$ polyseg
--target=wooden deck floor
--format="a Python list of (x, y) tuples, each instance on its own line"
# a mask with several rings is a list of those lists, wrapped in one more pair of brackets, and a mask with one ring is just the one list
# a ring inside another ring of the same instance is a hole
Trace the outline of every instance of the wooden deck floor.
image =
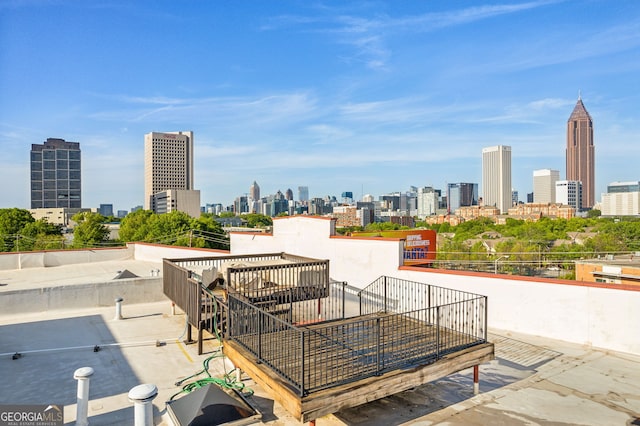
[[(236, 341), (224, 341), (224, 351), (228, 358), (262, 386), (291, 413), (302, 421), (308, 421), (323, 415), (399, 392), (493, 359), (493, 344), (479, 343), (476, 338), (402, 316), (371, 315), (327, 323), (309, 324), (304, 327), (304, 358), (299, 350), (299, 335), (291, 331), (274, 331), (261, 334), (261, 357), (268, 362), (258, 363), (255, 356)], [(246, 335), (241, 338), (243, 343), (251, 347), (257, 344), (258, 335)], [(282, 377), (289, 377), (293, 382), (302, 383), (306, 392), (300, 396), (300, 390)], [(267, 363), (280, 369), (279, 375)], [(441, 347), (435, 348), (438, 340)]]

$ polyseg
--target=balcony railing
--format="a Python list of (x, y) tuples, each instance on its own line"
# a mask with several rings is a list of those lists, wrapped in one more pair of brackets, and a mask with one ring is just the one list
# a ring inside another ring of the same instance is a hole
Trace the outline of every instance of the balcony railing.
[[(443, 356), (486, 341), (486, 297), (425, 284), (386, 277), (382, 277), (357, 295), (362, 314), (348, 317), (342, 308), (342, 318), (319, 322), (304, 321), (293, 323), (287, 318), (275, 315), (231, 293), (225, 308), (228, 323), (224, 338), (235, 342), (253, 355), (261, 363), (268, 366), (302, 396), (306, 394), (395, 370), (435, 362)], [(329, 296), (331, 300), (343, 300), (336, 305), (346, 306), (345, 283), (332, 283)]]

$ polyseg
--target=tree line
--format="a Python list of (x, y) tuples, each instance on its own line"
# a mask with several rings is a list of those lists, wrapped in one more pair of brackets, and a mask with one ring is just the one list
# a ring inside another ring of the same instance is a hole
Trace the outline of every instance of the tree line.
[[(605, 218), (594, 216), (586, 218), (554, 219), (544, 217), (535, 222), (507, 218), (505, 224), (497, 224), (487, 217), (466, 221), (456, 226), (446, 223), (431, 225), (418, 221), (417, 227), (435, 230), (440, 236), (437, 250), (438, 261), (453, 261), (458, 260), (491, 262), (499, 254), (509, 254), (509, 264), (524, 264), (542, 261), (560, 263), (582, 258), (595, 257), (600, 254), (640, 251), (640, 218)], [(0, 251), (25, 251), (122, 245), (128, 242), (146, 242), (206, 248), (227, 249), (230, 243), (215, 215), (204, 213), (198, 218), (191, 217), (185, 213), (176, 211), (165, 214), (156, 214), (148, 210), (139, 210), (129, 214), (120, 221), (118, 239), (109, 239), (110, 231), (107, 224), (111, 219), (94, 212), (81, 212), (71, 218), (76, 223), (71, 239), (61, 226), (52, 224), (43, 219), (35, 220), (28, 210), (16, 208), (0, 209)], [(399, 230), (410, 228), (387, 222), (370, 224), (365, 227), (341, 228), (339, 232)], [(246, 227), (265, 227), (273, 225), (270, 217), (255, 213), (242, 216)], [(220, 217), (230, 216), (234, 213), (223, 213)]]
[(76, 223), (71, 235), (67, 234), (61, 225), (50, 224), (46, 219), (35, 220), (28, 210), (16, 208), (0, 209), (0, 250), (5, 252), (47, 250), (71, 248), (102, 247), (123, 245), (129, 242), (145, 242), (205, 248), (228, 249), (229, 245), (228, 240), (222, 227), (211, 214), (203, 214), (198, 218), (193, 218), (185, 213), (176, 211), (165, 214), (156, 214), (148, 210), (139, 210), (129, 214), (121, 220), (117, 239), (111, 239), (108, 224), (114, 218), (108, 218), (94, 212), (79, 212), (70, 219)]

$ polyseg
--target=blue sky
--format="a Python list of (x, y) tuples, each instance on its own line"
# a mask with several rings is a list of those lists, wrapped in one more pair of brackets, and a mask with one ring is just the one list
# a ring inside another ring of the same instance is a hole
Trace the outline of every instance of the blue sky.
[(124, 211), (143, 203), (143, 138), (149, 131), (195, 131), (195, 188), (201, 190), (201, 203), (230, 203), (256, 180), (263, 195), (308, 186), (311, 198), (353, 190), (355, 197), (407, 190), (410, 185), (444, 187), (447, 182), (481, 182), (481, 148), (500, 144), (512, 146), (513, 185), (523, 200), (532, 189), (532, 170), (552, 167), (565, 176), (565, 126), (579, 93), (594, 120), (596, 155), (596, 199), (612, 181), (640, 180), (640, 1), (308, 1), (136, 1), (0, 0), (0, 181), (3, 185), (0, 207), (29, 207), (29, 151), (32, 145), (54, 136), (81, 143), (83, 167), (83, 206), (92, 208), (107, 202)]

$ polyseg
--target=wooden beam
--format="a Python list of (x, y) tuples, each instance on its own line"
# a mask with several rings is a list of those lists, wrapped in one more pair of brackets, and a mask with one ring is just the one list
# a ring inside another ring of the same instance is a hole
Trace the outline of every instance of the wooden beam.
[(276, 401), (286, 409), (290, 414), (299, 419), (302, 417), (301, 410), (301, 400), (299, 395), (294, 392), (294, 390), (267, 366), (257, 364), (255, 358), (250, 355), (247, 351), (230, 341), (224, 341), (223, 348), (224, 355), (228, 357), (236, 368), (240, 368), (270, 395)]
[(404, 370), (396, 370), (380, 376), (372, 377), (313, 393), (301, 398), (292, 387), (282, 380), (266, 366), (256, 364), (254, 358), (243, 349), (232, 342), (224, 342), (223, 352), (236, 367), (242, 369), (276, 401), (282, 405), (289, 413), (302, 422), (307, 422), (342, 409), (356, 406), (407, 390), (438, 379), (473, 366), (487, 362), (494, 359), (494, 344), (488, 343), (474, 346), (448, 355), (433, 363)]
[(356, 406), (407, 390), (438, 379), (473, 366), (487, 362), (494, 359), (494, 346), (491, 342), (469, 348), (446, 356), (434, 363), (417, 367), (407, 370), (392, 371), (381, 376), (367, 378), (353, 383), (313, 393), (302, 399), (302, 416), (300, 420), (304, 422), (347, 408)]

